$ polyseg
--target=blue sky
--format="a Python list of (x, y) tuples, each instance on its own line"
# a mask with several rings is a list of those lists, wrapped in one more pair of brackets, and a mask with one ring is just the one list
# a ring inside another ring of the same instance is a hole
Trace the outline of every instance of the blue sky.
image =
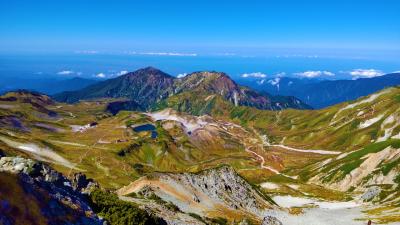
[(223, 0), (181, 1), (174, 0), (164, 1), (134, 1), (68, 0), (47, 1), (29, 0), (14, 1), (0, 0), (0, 52), (66, 52), (83, 51), (118, 52), (131, 51), (199, 53), (203, 54), (220, 53), (262, 54), (268, 51), (280, 53), (304, 52), (337, 54), (351, 54), (356, 49), (361, 54), (396, 55), (400, 50), (400, 0), (301, 0), (227, 1)]

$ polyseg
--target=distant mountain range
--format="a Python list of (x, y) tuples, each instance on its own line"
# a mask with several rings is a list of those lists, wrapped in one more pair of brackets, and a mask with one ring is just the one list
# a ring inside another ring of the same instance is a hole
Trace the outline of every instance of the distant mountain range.
[(305, 109), (310, 109), (310, 107), (294, 97), (274, 96), (257, 92), (248, 88), (237, 85), (229, 76), (224, 73), (218, 72), (196, 72), (188, 75), (182, 78), (176, 78), (165, 73), (153, 67), (147, 67), (115, 78), (96, 83), (80, 90), (60, 93), (53, 96), (57, 101), (72, 103), (85, 99), (108, 98), (122, 98), (126, 100), (112, 105), (112, 111), (118, 111), (118, 109), (148, 109), (162, 105), (170, 104), (169, 98), (173, 97), (176, 107), (183, 108), (187, 111), (192, 111), (196, 109), (213, 106), (217, 107), (214, 98), (217, 96), (228, 102), (237, 106), (251, 106), (260, 109), (265, 109), (276, 110), (288, 108)]
[(53, 94), (65, 91), (72, 91), (81, 89), (87, 86), (99, 82), (96, 80), (89, 79), (78, 77), (73, 78), (60, 80), (60, 79), (49, 78), (35, 79), (9, 77), (5, 76), (7, 77), (2, 77), (2, 80), (0, 80), (0, 92), (5, 92), (13, 90), (21, 89), (32, 90), (50, 95)]
[(347, 101), (354, 100), (360, 97), (365, 96), (388, 87), (393, 86), (400, 85), (400, 73), (394, 73), (372, 78), (363, 78), (355, 80), (326, 80), (304, 79), (284, 77), (280, 77), (269, 79), (240, 79), (238, 83), (249, 86), (259, 91), (269, 93), (275, 95), (285, 95), (294, 96), (300, 99), (305, 103), (315, 108), (322, 108)]

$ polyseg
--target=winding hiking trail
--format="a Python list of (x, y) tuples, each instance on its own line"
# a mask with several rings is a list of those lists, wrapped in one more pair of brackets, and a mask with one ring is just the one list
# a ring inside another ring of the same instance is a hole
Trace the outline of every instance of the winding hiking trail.
[(343, 152), (335, 151), (322, 150), (306, 149), (299, 149), (288, 146), (286, 146), (282, 144), (273, 144), (269, 143), (268, 139), (266, 135), (260, 135), (257, 131), (253, 129), (253, 132), (262, 140), (263, 146), (272, 147), (276, 147), (286, 149), (284, 150), (294, 151), (306, 153), (310, 153), (326, 155), (337, 155), (342, 153)]
[[(266, 161), (264, 157), (256, 152), (257, 151), (251, 150), (254, 148), (262, 150), (260, 151), (265, 151), (264, 148), (264, 142), (262, 138), (258, 133), (254, 132), (258, 138), (246, 138), (242, 139), (243, 143), (245, 147), (245, 151), (250, 153), (255, 156), (260, 160), (260, 166), (262, 169), (266, 169), (276, 174), (284, 176), (293, 179), (297, 179), (297, 177), (290, 176), (279, 172), (278, 170), (272, 167), (268, 166), (265, 165)], [(246, 132), (244, 133), (250, 133), (242, 127), (239, 128)]]
[(280, 144), (269, 144), (271, 143), (266, 142), (269, 143), (265, 145), (265, 146), (270, 147), (277, 147), (285, 149), (290, 151), (294, 151), (306, 153), (310, 153), (326, 155), (337, 155), (342, 153), (338, 151), (316, 150), (306, 149), (299, 149), (287, 146)]
[(253, 151), (249, 150), (251, 149), (247, 147), (246, 146), (245, 151), (250, 153), (254, 155), (261, 160), (260, 167), (264, 169), (270, 170), (272, 172), (276, 174), (282, 174), (279, 171), (271, 167), (267, 166), (265, 166), (265, 158), (257, 153)]

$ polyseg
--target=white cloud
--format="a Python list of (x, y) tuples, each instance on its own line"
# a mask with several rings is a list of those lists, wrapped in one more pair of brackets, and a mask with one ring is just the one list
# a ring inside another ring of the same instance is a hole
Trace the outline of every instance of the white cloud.
[(286, 75), (286, 73), (285, 72), (281, 72), (274, 75), (277, 77), (282, 77)]
[(197, 56), (197, 54), (195, 53), (185, 53), (169, 52), (145, 52), (141, 53), (138, 53), (144, 55), (148, 55), (165, 56)]
[(267, 75), (263, 73), (259, 72), (256, 72), (252, 73), (245, 73), (241, 75), (241, 77), (246, 78), (252, 77), (253, 78), (263, 78), (267, 77)]
[(268, 84), (269, 83), (274, 86), (279, 86), (279, 81), (280, 83), (281, 78), (278, 77), (271, 80), (268, 80)]
[(116, 72), (116, 76), (120, 76), (128, 73), (128, 72), (129, 71), (123, 70), (121, 71), (117, 73)]
[(319, 58), (319, 56), (317, 55), (311, 55), (295, 54), (287, 54), (285, 55), (278, 55), (274, 57), (279, 58)]
[(107, 76), (103, 73), (99, 73), (95, 75), (97, 78), (104, 78)]
[(257, 84), (262, 85), (265, 81), (265, 79), (264, 79), (257, 81)]
[(277, 88), (279, 92), (280, 86), (280, 82), (281, 78), (279, 77), (277, 77), (271, 80), (268, 80), (268, 84), (269, 83), (273, 86), (277, 87)]
[(178, 78), (182, 78), (188, 75), (187, 73), (180, 73), (182, 74), (178, 74), (177, 77)]
[(95, 50), (78, 50), (80, 51), (75, 51), (76, 54), (98, 54), (99, 52)]
[(327, 71), (304, 71), (306, 72), (296, 73), (295, 74), (295, 75), (302, 76), (302, 77), (313, 78), (321, 76), (334, 76), (335, 74), (331, 72)]
[(327, 71), (323, 71), (323, 74), (327, 76), (335, 76), (335, 74), (331, 72)]
[(61, 71), (56, 74), (60, 75), (70, 75), (76, 73), (74, 71), (68, 70), (63, 70), (65, 71)]
[(355, 78), (370, 78), (384, 75), (384, 73), (382, 71), (373, 69), (356, 69), (349, 72), (349, 74)]
[(230, 53), (229, 52), (225, 53), (216, 53), (216, 55), (225, 56), (235, 56), (238, 54), (234, 53)]

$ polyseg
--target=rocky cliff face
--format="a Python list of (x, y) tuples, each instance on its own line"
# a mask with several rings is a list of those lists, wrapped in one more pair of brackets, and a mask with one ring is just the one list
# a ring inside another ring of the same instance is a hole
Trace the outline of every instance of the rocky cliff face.
[(258, 93), (247, 88), (241, 87), (234, 82), (227, 74), (218, 72), (197, 72), (189, 75), (176, 82), (177, 86), (177, 90), (183, 91), (187, 91), (198, 92), (201, 94), (214, 95), (218, 95), (237, 106), (241, 105), (250, 106), (263, 109), (275, 109), (272, 104), (271, 100), (268, 96), (262, 95)]
[(175, 205), (182, 211), (186, 213), (193, 213), (205, 217), (227, 217), (227, 215), (233, 215), (227, 220), (238, 221), (248, 218), (254, 221), (261, 222), (265, 215), (265, 211), (275, 207), (272, 201), (254, 188), (237, 174), (231, 167), (223, 166), (219, 168), (207, 170), (197, 174), (189, 173), (178, 174), (162, 173), (153, 174), (149, 176), (142, 178), (119, 190), (118, 194), (122, 196), (135, 193), (146, 198), (150, 198), (155, 195), (160, 198), (165, 202), (170, 202)]
[[(86, 224), (90, 225), (103, 224), (103, 221), (98, 218), (87, 203), (86, 196), (80, 192), (87, 189), (91, 186), (95, 186), (95, 182), (85, 180), (81, 175), (77, 182), (72, 182), (59, 173), (47, 166), (29, 159), (14, 157), (2, 157), (0, 160), (0, 177), (1, 183), (6, 185), (0, 185), (0, 224), (29, 224), (34, 221), (38, 224)], [(87, 184), (83, 187), (82, 183)]]
[[(400, 140), (396, 139), (390, 139), (386, 141), (374, 143), (356, 151), (341, 154), (335, 158), (328, 159), (323, 162), (316, 164), (309, 168), (313, 175), (308, 182), (320, 184), (335, 190), (354, 192), (361, 193), (359, 197), (362, 201), (371, 201), (379, 204), (394, 202), (400, 202), (400, 198), (397, 193), (400, 185), (400, 177), (399, 173), (400, 169)], [(380, 195), (381, 191), (386, 193)]]

